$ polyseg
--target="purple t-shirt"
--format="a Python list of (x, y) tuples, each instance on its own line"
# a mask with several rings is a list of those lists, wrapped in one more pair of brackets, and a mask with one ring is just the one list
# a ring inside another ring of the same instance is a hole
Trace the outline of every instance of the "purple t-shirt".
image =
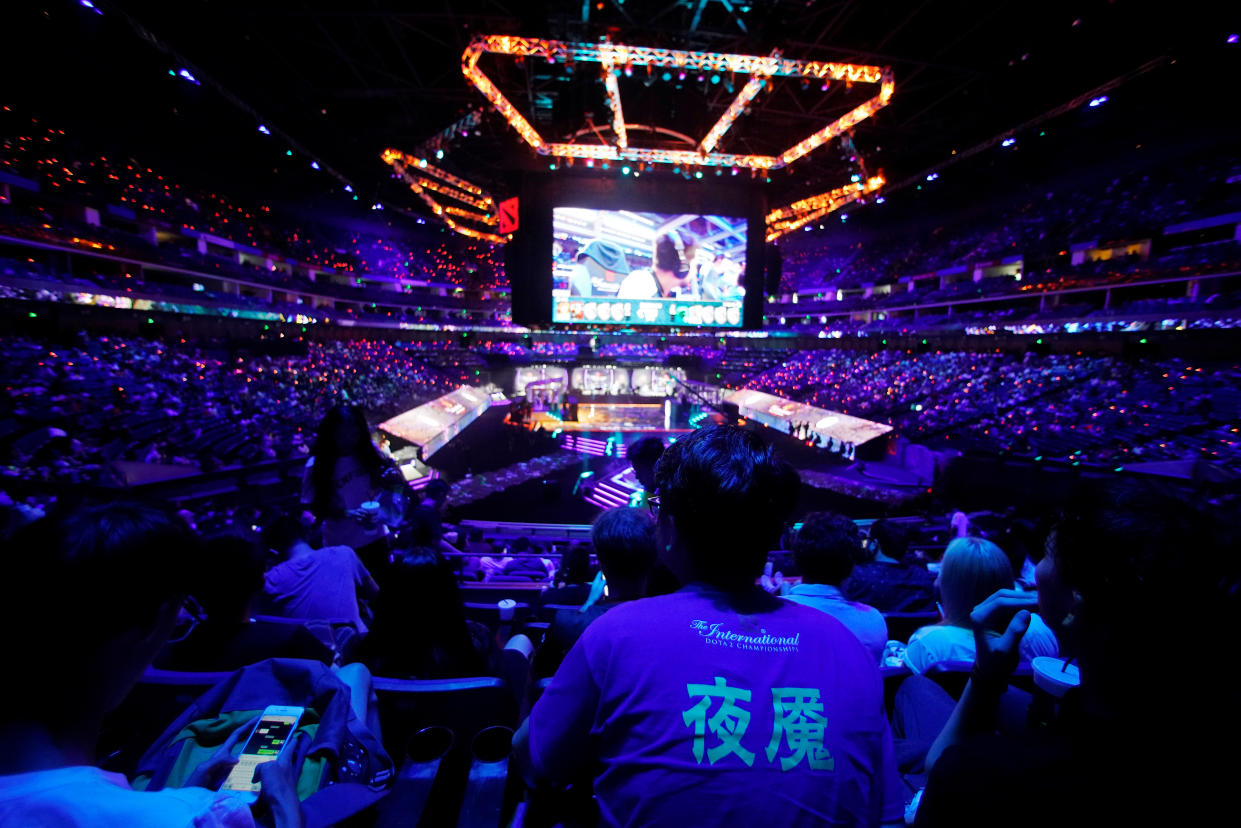
[(317, 619), (344, 619), (350, 621), (362, 634), (368, 631), (360, 616), (356, 589), (369, 578), (369, 573), (351, 548), (343, 546), (327, 546), (303, 556), (295, 557), (275, 566), (266, 573), (264, 590), (269, 601), (279, 615), (292, 618)]
[(768, 825), (869, 825), (901, 820), (905, 799), (884, 711), (882, 682), (874, 659), (840, 621), (816, 610), (763, 595), (746, 598), (755, 604), (752, 614), (740, 614), (722, 592), (694, 584), (673, 594), (621, 604), (590, 625), (568, 655), (529, 717), (529, 749), (535, 775), (564, 783), (592, 773), (603, 826)]

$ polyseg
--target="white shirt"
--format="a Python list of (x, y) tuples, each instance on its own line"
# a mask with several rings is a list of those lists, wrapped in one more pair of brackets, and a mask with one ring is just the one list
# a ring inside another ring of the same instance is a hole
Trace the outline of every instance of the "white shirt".
[[(362, 503), (376, 498), (379, 494), (372, 486), (369, 474), (354, 457), (341, 457), (336, 463), (333, 475), (334, 492), (340, 499), (344, 510), (358, 509)], [(382, 538), (389, 532), (381, 522), (369, 527), (351, 516), (323, 518), (322, 535), (324, 544), (328, 546), (347, 546), (356, 550)], [(303, 475), (301, 502), (308, 506), (313, 503), (315, 494), (313, 472), (315, 457), (310, 457), (306, 464)]]
[(173, 826), (194, 826), (198, 828), (254, 828), (255, 824), (248, 806), (239, 799), (198, 787), (172, 788), (151, 792), (132, 790), (123, 776), (88, 766), (71, 766), (49, 770), (0, 776), (0, 828), (169, 828)]
[[(905, 663), (916, 674), (924, 673), (935, 664), (948, 661), (974, 661), (976, 653), (974, 634), (972, 630), (947, 624), (937, 624), (920, 628), (911, 635), (906, 652)], [(1020, 659), (1024, 663), (1038, 656), (1058, 656), (1058, 644), (1055, 635), (1038, 614), (1032, 614), (1030, 625), (1020, 644)], [(991, 637), (999, 637), (999, 633), (989, 632)]]

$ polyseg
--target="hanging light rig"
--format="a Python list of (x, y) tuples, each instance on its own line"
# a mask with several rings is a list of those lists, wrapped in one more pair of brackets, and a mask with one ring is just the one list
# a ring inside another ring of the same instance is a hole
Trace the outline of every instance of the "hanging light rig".
[[(497, 244), (506, 244), (512, 238), (476, 228), (470, 224), (493, 228), (499, 223), (494, 199), (479, 187), (432, 164), (425, 158), (413, 156), (391, 148), (380, 154), (383, 161), (391, 166), (394, 170), (445, 224), (457, 233)], [(442, 203), (437, 196), (452, 200), (465, 207)]]
[[(778, 50), (767, 56), (669, 50), (609, 43), (568, 42), (501, 35), (476, 36), (462, 55), (462, 73), (538, 154), (560, 158), (631, 162), (699, 167), (721, 167), (768, 171), (788, 166), (877, 112), (890, 102), (895, 86), (891, 68), (847, 63), (798, 61), (783, 58)], [(568, 66), (599, 62), (613, 121), (615, 143), (585, 144), (548, 142), (512, 104), (477, 65), (483, 53), (503, 54), (519, 58), (536, 57)], [(650, 149), (630, 146), (622, 110), (618, 72), (631, 72), (634, 67), (664, 68), (682, 78), (688, 71), (730, 77), (739, 74), (751, 76), (727, 109), (694, 150)], [(737, 118), (767, 85), (777, 76), (821, 81), (825, 90), (829, 81), (878, 84), (877, 94), (777, 155), (744, 155), (714, 151)]]

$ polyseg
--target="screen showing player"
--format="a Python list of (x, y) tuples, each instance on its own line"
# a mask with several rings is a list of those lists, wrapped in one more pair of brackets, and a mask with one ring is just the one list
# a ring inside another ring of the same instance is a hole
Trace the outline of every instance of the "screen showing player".
[(569, 207), (553, 208), (553, 323), (741, 328), (747, 236), (746, 219), (714, 215), (668, 214)]

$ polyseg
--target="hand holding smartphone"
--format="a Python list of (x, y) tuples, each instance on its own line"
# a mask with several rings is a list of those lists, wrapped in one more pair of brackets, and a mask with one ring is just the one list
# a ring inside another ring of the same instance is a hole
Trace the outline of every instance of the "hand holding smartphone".
[(305, 711), (304, 707), (271, 705), (267, 707), (249, 735), (240, 757), (221, 787), (221, 791), (231, 793), (249, 802), (255, 802), (261, 787), (258, 771), (259, 767), (280, 757), (292, 741), (292, 737)]

